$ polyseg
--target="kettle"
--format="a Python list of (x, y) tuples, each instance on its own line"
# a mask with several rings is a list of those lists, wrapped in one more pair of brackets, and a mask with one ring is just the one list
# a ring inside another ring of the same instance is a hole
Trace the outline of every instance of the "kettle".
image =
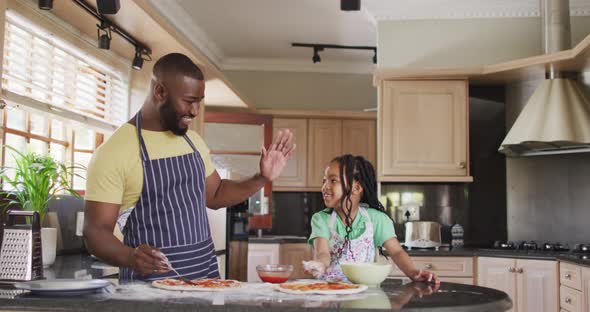
[(404, 245), (410, 249), (413, 248), (438, 248), (441, 244), (441, 226), (438, 222), (422, 221), (410, 221), (405, 223), (405, 241)]

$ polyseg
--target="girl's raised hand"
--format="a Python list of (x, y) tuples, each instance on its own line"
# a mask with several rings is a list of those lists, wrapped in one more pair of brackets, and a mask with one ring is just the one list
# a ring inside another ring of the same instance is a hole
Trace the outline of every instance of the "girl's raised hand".
[(433, 273), (429, 271), (425, 270), (419, 270), (417, 274), (411, 277), (413, 281), (420, 282), (430, 282), (436, 284), (440, 284), (440, 281), (438, 277)]

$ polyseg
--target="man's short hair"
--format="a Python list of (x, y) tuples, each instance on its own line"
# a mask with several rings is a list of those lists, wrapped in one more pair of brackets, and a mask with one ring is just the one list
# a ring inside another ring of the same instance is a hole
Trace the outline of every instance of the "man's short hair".
[(186, 55), (179, 53), (171, 53), (161, 57), (155, 64), (152, 72), (155, 77), (159, 80), (164, 78), (164, 76), (182, 74), (180, 75), (191, 77), (198, 80), (204, 80), (203, 74), (199, 67), (188, 57)]

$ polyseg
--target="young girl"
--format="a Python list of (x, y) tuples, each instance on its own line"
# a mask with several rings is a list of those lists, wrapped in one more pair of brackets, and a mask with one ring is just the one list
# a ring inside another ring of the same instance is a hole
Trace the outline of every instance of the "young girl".
[[(313, 229), (308, 242), (314, 246), (314, 260), (304, 264), (305, 269), (317, 278), (332, 281), (338, 280), (347, 281), (340, 267), (339, 262), (375, 262), (375, 248), (384, 247), (388, 254), (399, 268), (413, 281), (428, 281), (438, 284), (439, 280), (432, 272), (417, 269), (398, 241), (394, 231), (393, 222), (388, 215), (384, 212), (384, 208), (378, 200), (376, 190), (377, 184), (374, 169), (370, 162), (360, 156), (355, 156), (348, 154), (333, 159), (325, 169), (322, 188), (323, 201), (328, 208), (313, 214), (311, 223)], [(367, 208), (358, 205), (361, 203), (369, 206)]]

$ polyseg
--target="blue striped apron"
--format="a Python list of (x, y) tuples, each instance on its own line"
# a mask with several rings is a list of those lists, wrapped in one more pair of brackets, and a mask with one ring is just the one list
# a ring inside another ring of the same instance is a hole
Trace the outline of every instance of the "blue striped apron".
[[(205, 206), (205, 170), (203, 161), (199, 153), (188, 136), (184, 135), (185, 141), (193, 148), (193, 153), (172, 157), (150, 160), (142, 134), (141, 125), (141, 111), (135, 117), (136, 128), (140, 146), (143, 169), (143, 185), (140, 197), (135, 207), (129, 216), (123, 232), (125, 245), (134, 248), (142, 244), (158, 247), (168, 258), (171, 264), (183, 277), (191, 279), (204, 278), (219, 278), (219, 272)], [(139, 280), (149, 281), (177, 276), (174, 272), (141, 276), (130, 268), (122, 267), (120, 271), (120, 281)]]

